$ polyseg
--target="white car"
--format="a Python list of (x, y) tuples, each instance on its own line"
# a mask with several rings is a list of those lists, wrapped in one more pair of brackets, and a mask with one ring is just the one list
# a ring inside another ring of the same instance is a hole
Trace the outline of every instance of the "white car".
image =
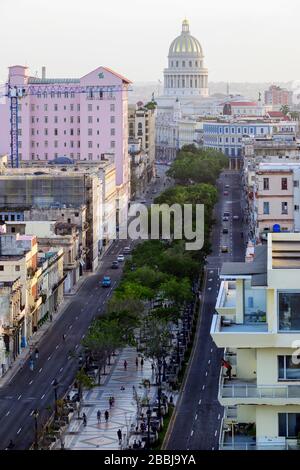
[(123, 262), (125, 259), (124, 255), (123, 254), (119, 254), (117, 258), (118, 263), (119, 262)]

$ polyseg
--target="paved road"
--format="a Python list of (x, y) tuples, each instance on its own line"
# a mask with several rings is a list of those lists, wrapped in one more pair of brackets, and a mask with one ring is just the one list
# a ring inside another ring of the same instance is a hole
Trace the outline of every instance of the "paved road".
[[(175, 420), (166, 443), (166, 448), (170, 450), (216, 450), (218, 446), (219, 433), (223, 410), (217, 399), (220, 366), (223, 350), (217, 349), (210, 336), (210, 328), (219, 286), (218, 273), (223, 261), (242, 261), (244, 257), (243, 239), (241, 237), (240, 178), (237, 173), (228, 172), (228, 176), (222, 175), (218, 184), (220, 199), (215, 209), (216, 222), (212, 234), (212, 253), (208, 260), (203, 291), (203, 303), (194, 352), (188, 372), (187, 380), (176, 410)], [(239, 221), (233, 221), (231, 217), (229, 222), (222, 222), (223, 212), (228, 210), (233, 215), (239, 215)], [(229, 254), (220, 253), (220, 245), (225, 245), (229, 247)], [(229, 196), (222, 196), (226, 184), (230, 184)], [(223, 226), (229, 226), (229, 235), (221, 234)]]
[[(121, 276), (122, 269), (114, 270), (110, 269), (111, 262), (116, 259), (118, 253), (122, 252), (123, 247), (129, 245), (128, 241), (116, 241), (103, 260), (101, 268), (96, 274), (88, 278), (61, 316), (55, 323), (52, 328), (39, 343), (39, 357), (32, 372), (29, 368), (28, 360), (22, 370), (18, 372), (10, 383), (2, 388), (0, 392), (0, 449), (6, 448), (11, 438), (15, 445), (15, 449), (27, 449), (34, 441), (34, 424), (33, 411), (39, 409), (39, 421), (43, 422), (48, 414), (47, 407), (54, 407), (55, 398), (53, 384), (55, 379), (59, 382), (58, 397), (63, 395), (68, 389), (74, 379), (78, 365), (78, 358), (74, 357), (80, 348), (80, 344), (93, 318), (104, 313), (105, 304), (119, 280)], [(164, 187), (164, 172), (168, 167), (160, 166), (157, 173), (162, 177), (154, 181), (153, 186), (158, 194)], [(112, 281), (112, 287), (107, 289), (101, 287), (100, 283), (103, 274), (110, 274)], [(145, 200), (149, 203), (153, 197), (151, 189)], [(66, 339), (62, 340), (65, 333)]]

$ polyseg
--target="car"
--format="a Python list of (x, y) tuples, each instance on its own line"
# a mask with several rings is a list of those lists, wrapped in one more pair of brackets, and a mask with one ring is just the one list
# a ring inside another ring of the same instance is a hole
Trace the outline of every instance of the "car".
[(117, 258), (118, 263), (119, 262), (123, 262), (125, 259), (124, 255), (123, 254), (119, 254)]
[(233, 220), (238, 221), (239, 220), (239, 216), (238, 215), (234, 215), (233, 218)]
[(230, 187), (229, 183), (228, 185), (227, 183), (225, 186), (225, 189), (229, 189)]
[(113, 269), (118, 269), (119, 267), (119, 262), (116, 260), (112, 262), (111, 267)]
[(111, 278), (108, 276), (104, 276), (102, 280), (102, 287), (110, 287), (111, 285)]
[(152, 194), (156, 194), (157, 192), (157, 190), (153, 190), (152, 193)]
[(223, 228), (222, 233), (224, 234), (228, 234), (229, 232), (228, 228)]
[(225, 216), (224, 215), (222, 220), (225, 222), (229, 221), (229, 217)]
[(147, 204), (147, 200), (144, 199), (139, 202), (142, 204)]
[(156, 175), (156, 178), (159, 179), (161, 177), (158, 175)]
[(224, 245), (222, 246), (221, 247), (221, 252), (224, 253), (228, 253), (229, 249), (228, 251), (228, 246)]
[(229, 217), (228, 218), (230, 217), (230, 212), (226, 211), (223, 213), (224, 218), (225, 217)]
[(130, 254), (131, 253), (131, 249), (128, 245), (127, 247), (124, 247), (123, 252), (124, 255)]
[(223, 195), (226, 196), (230, 195), (229, 194), (229, 192), (228, 191), (224, 191)]

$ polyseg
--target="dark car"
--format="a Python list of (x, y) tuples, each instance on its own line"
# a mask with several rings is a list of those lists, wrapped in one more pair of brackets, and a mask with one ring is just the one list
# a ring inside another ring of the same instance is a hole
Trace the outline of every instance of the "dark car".
[(224, 234), (228, 234), (229, 232), (228, 228), (223, 228), (222, 233)]
[(116, 260), (112, 262), (111, 267), (113, 269), (118, 269), (119, 268), (119, 264), (117, 260)]

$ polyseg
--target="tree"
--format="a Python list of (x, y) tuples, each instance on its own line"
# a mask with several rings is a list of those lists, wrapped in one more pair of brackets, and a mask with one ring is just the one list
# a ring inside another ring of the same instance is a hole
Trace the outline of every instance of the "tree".
[(289, 106), (287, 105), (282, 105), (280, 109), (281, 112), (285, 115), (287, 115), (289, 112)]

